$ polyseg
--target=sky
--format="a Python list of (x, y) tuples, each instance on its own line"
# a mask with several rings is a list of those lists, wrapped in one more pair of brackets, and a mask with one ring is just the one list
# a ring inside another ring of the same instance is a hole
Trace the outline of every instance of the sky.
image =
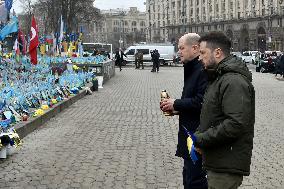
[[(146, 9), (146, 5), (145, 7), (144, 2), (147, 0), (95, 0), (95, 7), (96, 7), (103, 10), (113, 9), (120, 8), (124, 8), (126, 9), (130, 7), (139, 7), (137, 8), (141, 11), (145, 11)], [(14, 0), (14, 1), (13, 5), (12, 10), (14, 9), (16, 13), (20, 13), (22, 11), (20, 2), (18, 1), (20, 0)]]
[(146, 9), (146, 5), (145, 7), (144, 2), (147, 0), (95, 0), (95, 7), (96, 7), (103, 10), (119, 8), (124, 8), (126, 9), (130, 7), (139, 7), (137, 8), (141, 11), (145, 11)]

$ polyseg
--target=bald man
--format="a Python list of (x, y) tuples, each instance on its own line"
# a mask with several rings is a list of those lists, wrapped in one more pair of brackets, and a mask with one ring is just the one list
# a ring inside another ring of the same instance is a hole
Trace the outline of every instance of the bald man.
[(179, 111), (179, 124), (178, 143), (177, 147), (176, 156), (180, 157), (184, 159), (183, 174), (183, 183), (185, 189), (206, 189), (208, 188), (207, 184), (206, 173), (202, 168), (202, 163), (201, 154), (197, 153), (198, 160), (195, 162), (193, 162), (189, 154), (187, 146), (187, 142), (188, 132), (194, 133), (199, 125), (200, 121), (200, 114), (203, 101), (203, 97), (207, 84), (207, 77), (199, 60), (199, 42), (200, 36), (195, 33), (188, 33), (181, 37), (179, 41), (178, 47), (181, 60), (184, 65), (184, 85), (182, 94), (181, 99), (166, 99), (162, 102), (160, 107), (162, 111)]

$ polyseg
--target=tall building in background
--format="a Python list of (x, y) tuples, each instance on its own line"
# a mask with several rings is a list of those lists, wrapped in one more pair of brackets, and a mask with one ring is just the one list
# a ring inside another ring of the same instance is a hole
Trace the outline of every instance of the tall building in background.
[[(2, 1), (0, 0), (0, 24), (3, 24), (7, 22), (7, 14), (8, 12), (6, 8), (5, 7), (5, 1)], [(0, 27), (1, 29), (1, 25)]]
[(283, 17), (284, 13), (284, 0), (146, 0), (147, 26), (147, 40), (153, 42), (158, 42), (167, 41), (175, 43), (180, 36), (187, 32), (194, 32), (202, 35), (211, 31), (223, 31), (233, 41), (233, 51), (256, 50), (264, 51), (265, 50), (284, 50), (284, 42), (283, 29), (284, 21)]
[(99, 21), (94, 23), (94, 28), (95, 42), (110, 43), (114, 44), (114, 49), (120, 47), (125, 48), (135, 43), (146, 42), (146, 13), (138, 11), (137, 7), (130, 7), (130, 9), (119, 9), (101, 10), (101, 12), (103, 19)]

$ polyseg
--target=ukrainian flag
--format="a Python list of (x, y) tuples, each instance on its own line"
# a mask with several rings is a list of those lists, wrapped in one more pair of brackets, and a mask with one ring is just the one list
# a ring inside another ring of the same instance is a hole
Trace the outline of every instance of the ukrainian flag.
[(0, 32), (0, 41), (4, 40), (6, 36), (12, 33), (17, 32), (18, 32), (18, 19), (15, 15), (10, 21)]

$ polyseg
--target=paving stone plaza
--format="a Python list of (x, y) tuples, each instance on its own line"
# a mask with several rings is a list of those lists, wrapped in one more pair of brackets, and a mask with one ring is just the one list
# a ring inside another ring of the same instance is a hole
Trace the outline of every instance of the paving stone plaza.
[[(143, 70), (136, 70), (132, 67), (127, 67), (120, 72), (116, 69), (116, 76), (107, 82), (102, 89), (78, 101), (60, 114), (45, 124), (39, 129), (25, 137), (23, 146), (15, 154), (4, 160), (0, 160), (0, 188), (25, 188), (29, 189), (36, 188), (67, 188), (116, 189), (183, 189), (181, 171), (183, 160), (174, 156), (177, 142), (178, 122), (178, 117), (164, 117), (159, 109), (160, 91), (165, 88), (173, 98), (180, 98), (183, 82), (183, 67), (161, 67), (160, 73), (151, 73), (149, 66)], [(253, 157), (250, 176), (244, 179), (241, 189), (284, 189), (284, 81), (279, 81), (271, 74), (257, 73), (252, 70), (256, 94), (256, 118)]]

